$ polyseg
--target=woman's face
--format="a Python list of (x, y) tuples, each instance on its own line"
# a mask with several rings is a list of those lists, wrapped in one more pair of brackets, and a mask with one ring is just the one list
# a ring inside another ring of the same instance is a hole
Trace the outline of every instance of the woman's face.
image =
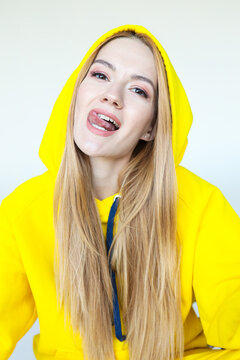
[[(99, 52), (82, 83), (80, 84), (77, 95), (74, 122), (74, 140), (80, 150), (91, 157), (101, 157), (115, 159), (122, 159), (128, 161), (140, 138), (146, 141), (152, 140), (151, 134), (146, 133), (151, 130), (151, 124), (154, 113), (154, 97), (157, 90), (157, 75), (153, 55), (150, 49), (144, 44), (138, 40), (126, 38), (119, 38), (113, 40), (105, 45)], [(119, 126), (118, 130), (112, 131), (107, 131), (96, 129), (96, 126), (106, 125), (109, 128), (113, 127), (109, 122), (99, 119), (98, 114), (106, 114), (111, 118), (115, 116), (114, 120), (118, 122)], [(139, 75), (148, 79), (149, 81), (134, 76)]]

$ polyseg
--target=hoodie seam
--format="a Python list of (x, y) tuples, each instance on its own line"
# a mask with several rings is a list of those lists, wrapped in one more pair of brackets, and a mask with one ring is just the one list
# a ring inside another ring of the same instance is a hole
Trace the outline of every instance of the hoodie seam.
[[(199, 217), (199, 222), (196, 234), (196, 239), (194, 247), (193, 260), (192, 279), (192, 289), (194, 292), (194, 281), (195, 265), (195, 261), (197, 249), (199, 241), (199, 237), (200, 229), (203, 228), (204, 219), (207, 212), (208, 207), (212, 200), (212, 198), (214, 194), (218, 189), (217, 187), (213, 185), (214, 187), (212, 191), (209, 196), (208, 200), (205, 205), (204, 210), (203, 209), (200, 219)], [(197, 302), (197, 300), (195, 297), (195, 301)], [(202, 320), (202, 315), (201, 318)]]
[(197, 212), (195, 211), (193, 206), (189, 205), (189, 204), (182, 196), (178, 194), (179, 199), (182, 201), (191, 212), (193, 215), (197, 217), (199, 223), (198, 230), (201, 222), (202, 222), (202, 218), (208, 206), (210, 199), (212, 196), (213, 192), (215, 192), (217, 188), (215, 185), (212, 185), (213, 187), (208, 196), (207, 203), (206, 201), (204, 207)]
[(207, 212), (208, 206), (209, 208), (209, 203), (211, 202), (213, 195), (217, 189), (214, 185), (214, 189), (211, 192), (206, 203), (205, 204), (204, 209), (203, 209), (199, 218), (199, 220), (196, 234), (197, 240), (196, 238), (194, 250), (193, 264), (195, 264), (196, 249), (198, 242), (199, 238), (199, 234), (200, 230), (203, 226), (203, 224), (204, 218)]
[(189, 204), (182, 196), (178, 195), (180, 201), (181, 200), (183, 202), (188, 209), (194, 216), (198, 217), (198, 215), (198, 214), (200, 214), (195, 211), (194, 210)]

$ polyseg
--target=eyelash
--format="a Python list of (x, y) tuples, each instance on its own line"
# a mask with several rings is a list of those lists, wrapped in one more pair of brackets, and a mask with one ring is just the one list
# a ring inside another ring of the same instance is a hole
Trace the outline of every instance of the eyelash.
[[(106, 75), (102, 74), (104, 73), (98, 72), (92, 71), (94, 72), (90, 72), (90, 73), (92, 77), (96, 77), (96, 75), (102, 75), (106, 77), (107, 79)], [(145, 98), (149, 98), (148, 97), (147, 93), (143, 90), (137, 87), (133, 89), (137, 89), (141, 91), (143, 95), (141, 95), (140, 93), (136, 93), (139, 94), (140, 96), (144, 96)]]

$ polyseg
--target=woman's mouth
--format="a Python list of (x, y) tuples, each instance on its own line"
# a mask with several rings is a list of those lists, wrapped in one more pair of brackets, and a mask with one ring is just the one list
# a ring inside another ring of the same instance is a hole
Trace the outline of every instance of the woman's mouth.
[(110, 119), (104, 115), (100, 114), (99, 115), (95, 112), (97, 111), (91, 110), (93, 111), (90, 111), (87, 121), (87, 126), (90, 131), (96, 134), (104, 136), (108, 136), (111, 135), (119, 129), (115, 126), (115, 124), (110, 121), (108, 121), (105, 119)]

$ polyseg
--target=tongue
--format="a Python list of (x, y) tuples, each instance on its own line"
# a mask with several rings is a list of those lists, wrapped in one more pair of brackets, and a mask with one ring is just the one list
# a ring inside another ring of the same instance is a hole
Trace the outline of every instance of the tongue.
[(102, 127), (109, 131), (113, 131), (116, 130), (115, 126), (111, 123), (99, 118), (97, 115), (97, 113), (94, 113), (89, 116), (89, 118), (90, 122), (97, 125)]

